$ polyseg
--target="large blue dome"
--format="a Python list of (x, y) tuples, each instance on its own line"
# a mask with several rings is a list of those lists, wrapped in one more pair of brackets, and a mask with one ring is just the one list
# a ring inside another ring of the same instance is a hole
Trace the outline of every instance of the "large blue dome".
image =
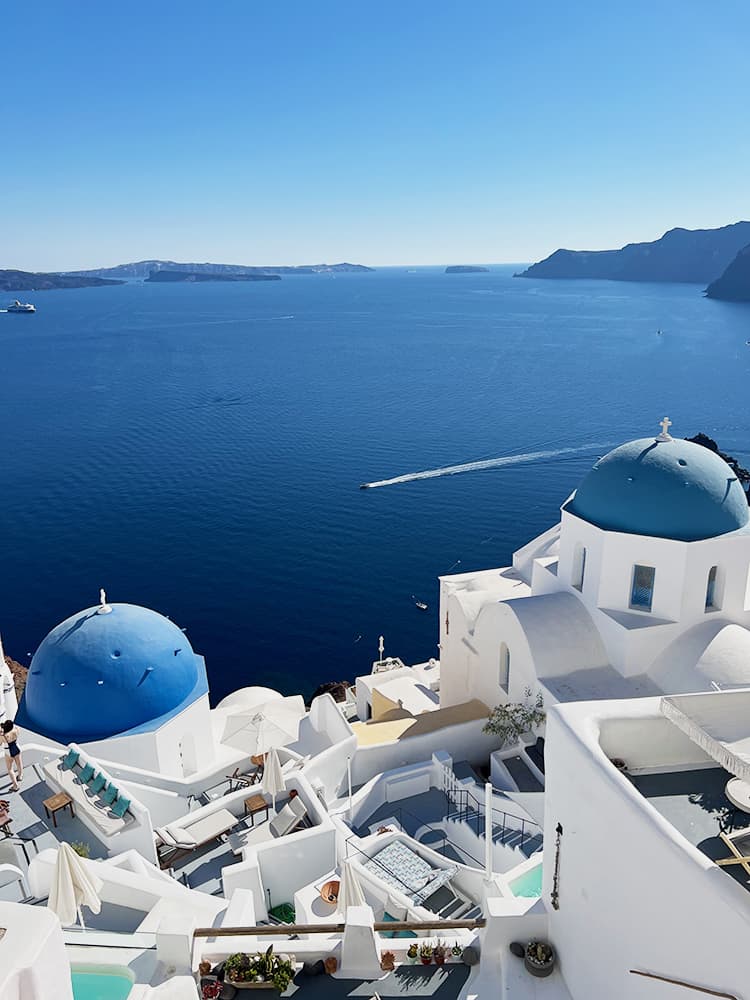
[(565, 509), (602, 529), (686, 541), (710, 538), (743, 528), (748, 524), (749, 514), (747, 498), (734, 472), (717, 454), (702, 446), (682, 439), (665, 439), (646, 438), (624, 444), (597, 461), (566, 505)]
[(105, 738), (151, 724), (182, 709), (207, 689), (203, 659), (196, 656), (183, 632), (172, 622), (154, 611), (128, 604), (112, 604), (109, 613), (102, 613), (100, 607), (93, 607), (74, 615), (54, 628), (41, 643), (32, 660), (19, 718), (22, 725), (62, 742), (82, 742)]

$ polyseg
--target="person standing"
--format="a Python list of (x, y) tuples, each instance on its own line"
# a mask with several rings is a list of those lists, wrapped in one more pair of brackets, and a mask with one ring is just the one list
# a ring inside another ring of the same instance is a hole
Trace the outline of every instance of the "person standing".
[(6, 768), (11, 781), (13, 790), (17, 791), (23, 775), (23, 768), (21, 752), (18, 746), (18, 732), (12, 720), (6, 720), (2, 724), (1, 738), (6, 745), (5, 758)]

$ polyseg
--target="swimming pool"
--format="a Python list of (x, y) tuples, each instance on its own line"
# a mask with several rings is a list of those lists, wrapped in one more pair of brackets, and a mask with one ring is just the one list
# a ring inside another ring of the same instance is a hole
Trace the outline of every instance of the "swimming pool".
[(515, 879), (510, 882), (510, 888), (514, 896), (519, 897), (537, 897), (541, 896), (542, 890), (542, 870), (543, 866), (540, 862)]
[(73, 966), (71, 970), (74, 1000), (125, 1000), (130, 993), (134, 982), (134, 977), (131, 971), (125, 967), (109, 966)]

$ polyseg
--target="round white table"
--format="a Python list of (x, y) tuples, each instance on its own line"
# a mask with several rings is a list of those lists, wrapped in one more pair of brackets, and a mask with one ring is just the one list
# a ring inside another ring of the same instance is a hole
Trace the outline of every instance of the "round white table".
[(725, 795), (734, 806), (739, 810), (750, 815), (750, 783), (736, 777), (729, 780), (725, 787)]

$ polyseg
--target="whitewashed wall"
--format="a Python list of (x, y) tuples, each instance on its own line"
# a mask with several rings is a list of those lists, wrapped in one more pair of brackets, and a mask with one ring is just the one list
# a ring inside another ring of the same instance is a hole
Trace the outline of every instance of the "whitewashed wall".
[[(689, 844), (651, 807), (629, 781), (610, 764), (598, 741), (600, 725), (605, 726), (608, 753), (615, 749), (625, 758), (647, 760), (645, 740), (651, 745), (650, 753), (656, 761), (673, 758), (678, 745), (669, 739), (662, 749), (658, 734), (658, 700), (646, 700), (569, 705), (552, 709), (547, 726), (547, 775), (543, 898), (548, 908), (555, 864), (555, 828), (558, 822), (564, 826), (559, 862), (560, 910), (549, 909), (549, 937), (559, 953), (560, 969), (575, 1000), (621, 1000), (669, 995), (649, 981), (630, 974), (629, 969), (645, 970), (740, 997), (747, 995), (746, 943), (750, 932), (750, 893)], [(628, 726), (614, 720), (632, 719)]]

